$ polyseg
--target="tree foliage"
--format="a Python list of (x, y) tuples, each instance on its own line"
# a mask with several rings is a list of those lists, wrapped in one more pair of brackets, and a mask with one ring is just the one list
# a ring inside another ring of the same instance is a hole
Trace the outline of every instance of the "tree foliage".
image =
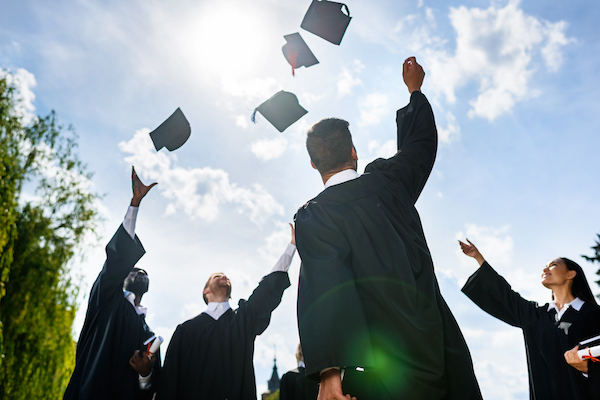
[[(69, 278), (69, 262), (74, 256), (85, 235), (96, 228), (97, 214), (94, 204), (96, 196), (90, 192), (89, 183), (91, 176), (77, 156), (77, 136), (71, 128), (64, 129), (58, 122), (54, 111), (45, 117), (39, 117), (28, 126), (23, 126), (15, 98), (15, 89), (4, 76), (0, 81), (0, 240), (0, 399), (60, 399), (73, 369), (75, 360), (75, 343), (71, 335), (76, 309), (77, 286)], [(31, 192), (26, 194), (24, 188)]]
[[(582, 257), (588, 261), (592, 262), (596, 262), (600, 263), (600, 234), (597, 235), (598, 239), (596, 241), (596, 245), (591, 247), (592, 251), (593, 249), (595, 253), (595, 255), (591, 256), (582, 255)], [(600, 276), (600, 269), (595, 273)], [(599, 280), (595, 282), (600, 285), (600, 280)]]

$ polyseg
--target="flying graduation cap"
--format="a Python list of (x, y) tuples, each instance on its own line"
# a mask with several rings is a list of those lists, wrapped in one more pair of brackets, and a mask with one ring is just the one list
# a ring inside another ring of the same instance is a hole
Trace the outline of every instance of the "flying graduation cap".
[[(349, 10), (346, 4), (322, 0), (313, 0), (301, 24), (302, 28), (336, 45), (340, 44), (349, 23), (351, 19)], [(344, 8), (346, 13), (341, 10)]]
[(255, 116), (257, 111), (261, 113), (279, 132), (283, 132), (287, 128), (298, 120), (308, 112), (299, 103), (297, 96), (291, 92), (280, 91), (274, 95), (256, 108), (253, 113), (251, 118), (252, 122), (256, 123)]
[(171, 151), (175, 150), (182, 146), (188, 139), (191, 133), (191, 128), (189, 123), (180, 108), (177, 108), (174, 113), (157, 128), (149, 134), (157, 151), (164, 147)]
[(287, 42), (282, 48), (282, 51), (286, 59), (292, 68), (292, 75), (295, 76), (295, 69), (302, 66), (307, 67), (320, 63), (305, 42), (299, 33), (288, 34), (283, 36)]

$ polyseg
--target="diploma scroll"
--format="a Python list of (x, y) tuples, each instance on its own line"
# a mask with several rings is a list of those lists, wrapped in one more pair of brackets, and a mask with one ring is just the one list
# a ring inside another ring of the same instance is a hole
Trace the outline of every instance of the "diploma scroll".
[(148, 359), (152, 359), (154, 355), (158, 350), (161, 344), (162, 344), (164, 340), (161, 336), (157, 336), (155, 335), (150, 338), (144, 342), (145, 354), (146, 352)]
[(583, 349), (577, 351), (577, 354), (580, 360), (585, 360), (592, 359), (594, 362), (594, 359), (600, 356), (600, 345), (598, 346), (590, 347)]

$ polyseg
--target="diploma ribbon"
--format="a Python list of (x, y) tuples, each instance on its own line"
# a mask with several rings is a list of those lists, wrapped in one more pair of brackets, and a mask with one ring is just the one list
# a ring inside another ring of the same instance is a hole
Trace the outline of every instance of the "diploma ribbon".
[(597, 358), (593, 356), (592, 356), (591, 352), (591, 348), (588, 347), (588, 355), (583, 355), (583, 360), (590, 360), (594, 362), (600, 362), (600, 360)]

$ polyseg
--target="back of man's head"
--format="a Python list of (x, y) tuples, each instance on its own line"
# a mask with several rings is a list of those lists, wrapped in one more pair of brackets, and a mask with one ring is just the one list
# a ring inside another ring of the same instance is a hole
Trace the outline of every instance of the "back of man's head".
[(313, 164), (322, 175), (340, 170), (352, 165), (352, 149), (354, 148), (348, 122), (344, 120), (336, 118), (326, 118), (315, 124), (307, 133), (307, 137), (306, 144), (309, 155)]

